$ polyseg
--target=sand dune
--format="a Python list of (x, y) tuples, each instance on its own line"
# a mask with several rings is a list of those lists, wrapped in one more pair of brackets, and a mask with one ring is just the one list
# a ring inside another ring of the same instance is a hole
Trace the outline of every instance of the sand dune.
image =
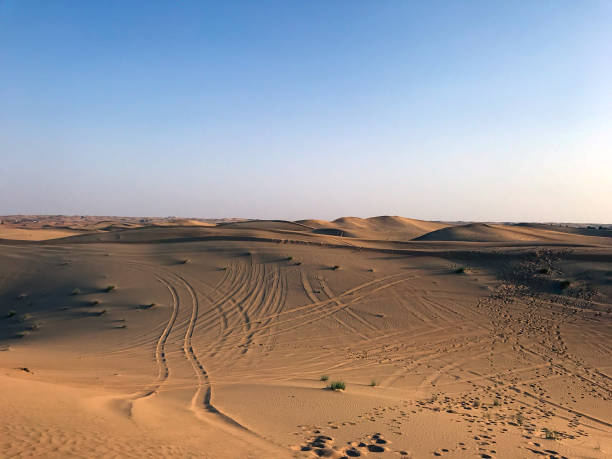
[[(430, 232), (414, 239), (416, 240), (429, 241), (452, 241), (475, 242), (557, 242), (578, 243), (585, 241), (582, 234), (571, 232), (560, 232), (548, 228), (523, 226), (475, 223), (444, 228)], [(593, 242), (599, 241), (601, 243), (608, 245), (609, 241), (592, 236), (587, 237), (593, 237)]]
[(0, 228), (0, 239), (15, 240), (24, 240), (37, 241), (60, 238), (66, 237), (78, 234), (78, 232), (65, 229), (41, 229), (19, 228), (7, 227), (5, 229), (3, 224)]
[[(143, 227), (84, 231), (70, 237), (44, 241), (0, 240), (0, 457), (207, 457), (214, 458), (417, 457), (611, 457), (612, 443), (612, 247), (600, 243), (607, 238), (521, 226), (478, 224), (454, 226), (393, 217), (347, 218), (329, 222), (248, 221), (210, 226), (143, 222)], [(356, 232), (358, 238), (325, 234), (316, 230), (336, 227)], [(344, 382), (344, 391), (326, 390), (332, 382)], [(407, 236), (429, 231), (423, 240), (411, 241)], [(385, 239), (403, 233), (405, 239)]]
[(436, 230), (450, 226), (450, 224), (435, 222), (431, 222), (394, 216), (381, 216), (364, 219), (355, 217), (342, 217), (330, 222), (319, 220), (301, 220), (298, 222), (316, 229), (318, 233), (337, 235), (348, 237), (367, 239), (393, 239), (403, 241), (410, 240)]

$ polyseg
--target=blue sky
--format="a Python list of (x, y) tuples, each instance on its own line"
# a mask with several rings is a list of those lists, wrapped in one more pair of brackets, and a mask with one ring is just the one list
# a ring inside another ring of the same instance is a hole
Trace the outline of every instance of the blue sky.
[(0, 214), (39, 213), (275, 218), (327, 218), (392, 214), (426, 219), (520, 221), (612, 221), (612, 1), (448, 1), (324, 1), (166, 2), (0, 0)]

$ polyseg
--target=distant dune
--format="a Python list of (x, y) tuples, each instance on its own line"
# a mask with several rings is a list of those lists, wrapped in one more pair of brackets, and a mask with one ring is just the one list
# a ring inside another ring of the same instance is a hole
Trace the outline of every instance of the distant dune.
[(395, 216), (379, 216), (365, 219), (354, 217), (341, 217), (331, 222), (320, 220), (301, 220), (297, 222), (317, 229), (319, 233), (341, 235), (346, 237), (350, 237), (366, 239), (379, 239), (410, 240), (427, 233), (433, 231), (450, 226), (450, 224), (425, 221)]
[[(584, 234), (577, 233), (561, 232), (553, 230), (548, 227), (537, 227), (513, 225), (502, 225), (478, 223), (462, 225), (444, 228), (428, 233), (416, 238), (417, 241), (440, 241), (485, 242), (560, 242), (565, 241), (569, 243), (580, 243), (585, 241)], [(607, 243), (609, 242), (602, 238), (601, 243)], [(600, 238), (594, 235), (588, 237)]]
[(40, 229), (18, 228), (4, 227), (4, 224), (0, 228), (0, 239), (17, 240), (23, 240), (38, 241), (61, 238), (79, 234), (79, 232), (65, 229)]

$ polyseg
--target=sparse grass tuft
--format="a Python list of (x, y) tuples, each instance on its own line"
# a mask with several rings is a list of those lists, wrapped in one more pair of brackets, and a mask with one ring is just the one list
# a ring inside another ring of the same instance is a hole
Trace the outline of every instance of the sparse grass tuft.
[(324, 381), (322, 382), (328, 381), (329, 377), (328, 375), (323, 375), (320, 377), (320, 381)]
[(553, 431), (547, 428), (543, 428), (544, 436), (545, 439), (550, 440), (557, 440), (559, 437), (559, 433), (555, 431)]
[(76, 296), (74, 295), (79, 295), (81, 292), (79, 288), (76, 288), (72, 290), (71, 295)]
[(16, 315), (16, 311), (15, 310), (11, 310), (7, 313), (6, 318), (10, 318), (15, 316)]
[(139, 306), (139, 309), (145, 309), (143, 310), (150, 309), (156, 306), (156, 303), (152, 303), (148, 304), (144, 304)]
[(563, 280), (559, 282), (559, 286), (561, 290), (565, 290), (566, 289), (571, 285), (571, 282), (568, 280)]
[(293, 257), (292, 256), (288, 256), (284, 259), (287, 261), (292, 261), (293, 259)]
[(190, 259), (184, 259), (183, 261), (182, 259), (180, 263), (182, 264), (186, 264), (190, 263)]
[(466, 268), (462, 266), (457, 268), (454, 271), (454, 273), (458, 274), (462, 274), (466, 272)]
[(91, 306), (94, 306), (99, 304), (100, 302), (100, 301), (96, 299), (97, 300), (92, 300), (90, 303)]
[(110, 292), (116, 289), (116, 286), (114, 285), (108, 285), (105, 289), (106, 292)]
[(378, 382), (375, 380), (371, 380), (370, 384), (368, 384), (372, 387), (374, 387), (378, 386)]
[(335, 382), (331, 382), (327, 387), (329, 389), (333, 391), (336, 391), (345, 390), (345, 383), (342, 381), (333, 381)]
[(335, 265), (330, 268), (330, 269), (335, 271), (336, 270), (340, 269), (340, 266), (339, 265)]
[(96, 315), (101, 316), (105, 314), (106, 314), (107, 311), (105, 310), (106, 309), (102, 310), (96, 313)]
[(500, 404), (501, 404), (499, 399), (495, 398), (497, 399), (494, 399), (493, 404), (495, 406), (500, 406)]

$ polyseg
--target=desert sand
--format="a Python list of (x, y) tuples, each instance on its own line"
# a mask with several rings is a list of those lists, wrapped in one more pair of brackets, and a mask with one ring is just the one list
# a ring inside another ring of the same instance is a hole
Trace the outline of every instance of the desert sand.
[[(0, 218), (0, 457), (151, 457), (278, 458), (567, 457), (612, 457), (612, 228), (538, 224), (458, 223), (428, 222), (400, 217), (342, 218), (336, 220), (264, 221), (42, 216), (13, 216)], [(326, 388), (336, 382), (344, 383), (344, 391)]]

